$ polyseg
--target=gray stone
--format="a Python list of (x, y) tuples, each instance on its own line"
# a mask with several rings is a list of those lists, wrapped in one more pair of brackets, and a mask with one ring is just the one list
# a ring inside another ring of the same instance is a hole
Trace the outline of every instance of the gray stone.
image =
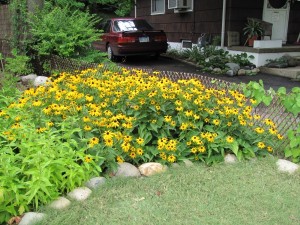
[(226, 73), (226, 75), (230, 76), (234, 76), (234, 72), (232, 70), (228, 70)]
[(213, 71), (215, 73), (221, 73), (223, 71), (219, 68), (214, 68)]
[(33, 83), (35, 87), (39, 86), (46, 85), (46, 82), (50, 80), (48, 80), (49, 78), (45, 76), (37, 76), (34, 81), (34, 83)]
[(32, 225), (42, 220), (45, 216), (45, 214), (41, 213), (32, 212), (29, 212), (25, 213), (20, 222), (19, 225)]
[(141, 176), (141, 174), (139, 170), (133, 165), (129, 163), (125, 162), (121, 163), (118, 163), (118, 169), (116, 173), (115, 174), (116, 177), (137, 177)]
[(68, 197), (70, 197), (72, 199), (79, 201), (83, 201), (87, 199), (90, 195), (92, 192), (89, 188), (85, 187), (81, 187), (74, 189), (74, 190), (69, 193), (68, 192)]
[(296, 58), (289, 55), (285, 55), (281, 57), (283, 58), (281, 59), (284, 59), (287, 63), (289, 67), (294, 67), (298, 65), (297, 59)]
[(295, 171), (299, 169), (299, 165), (296, 164), (287, 160), (281, 159), (279, 159), (276, 163), (277, 167), (278, 165), (278, 170), (284, 172), (290, 173), (291, 174), (295, 172)]
[(91, 189), (96, 189), (102, 185), (106, 182), (106, 178), (104, 177), (95, 177), (93, 178), (92, 178), (88, 181), (86, 182), (85, 186)]
[(54, 201), (49, 205), (51, 208), (58, 209), (63, 209), (68, 207), (71, 203), (69, 200), (63, 197), (59, 197), (58, 199)]
[(224, 162), (228, 164), (232, 164), (237, 162), (237, 159), (235, 155), (231, 154), (227, 154), (226, 156), (225, 154), (224, 161)]
[(234, 63), (227, 63), (224, 65), (231, 69), (233, 71), (233, 75), (237, 75), (238, 71), (240, 70), (240, 66), (238, 64)]
[(29, 85), (27, 84), (33, 83), (37, 76), (36, 74), (28, 74), (30, 75), (23, 76), (22, 75), (21, 80), (24, 85)]
[(240, 69), (238, 72), (239, 77), (241, 75), (246, 75), (246, 70), (244, 69)]
[(140, 166), (139, 165), (139, 170), (141, 174), (145, 176), (149, 176), (166, 171), (167, 170), (167, 166), (165, 166), (159, 163), (153, 162), (148, 162), (150, 163), (145, 163)]
[(255, 68), (251, 70), (251, 72), (256, 74), (260, 72), (259, 68)]
[(186, 167), (189, 167), (194, 165), (193, 162), (187, 159), (183, 160), (183, 161)]

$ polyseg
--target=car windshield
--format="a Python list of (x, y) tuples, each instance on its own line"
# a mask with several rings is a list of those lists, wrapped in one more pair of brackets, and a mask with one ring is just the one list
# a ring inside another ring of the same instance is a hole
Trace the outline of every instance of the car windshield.
[(118, 32), (129, 31), (147, 30), (153, 30), (153, 29), (150, 24), (146, 23), (148, 22), (144, 20), (116, 20), (118, 21), (114, 21), (114, 25), (113, 27), (114, 31)]

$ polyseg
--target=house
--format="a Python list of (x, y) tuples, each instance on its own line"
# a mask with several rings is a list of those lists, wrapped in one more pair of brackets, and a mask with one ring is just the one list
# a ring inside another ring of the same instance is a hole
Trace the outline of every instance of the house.
[[(221, 40), (221, 46), (227, 49), (233, 53), (248, 52), (255, 56), (255, 64), (259, 66), (264, 64), (267, 59), (277, 58), (284, 54), (288, 53), (294, 56), (300, 56), (300, 45), (291, 47), (287, 45), (295, 45), (297, 41), (300, 31), (300, 0), (253, 0), (249, 1), (233, 0), (135, 0), (135, 9), (133, 13), (135, 17), (142, 17), (146, 19), (157, 29), (163, 29), (167, 34), (169, 43), (172, 48), (184, 47), (199, 43), (202, 35), (212, 38), (219, 36)], [(243, 33), (243, 29), (248, 18), (254, 18), (271, 24), (271, 33), (268, 37), (264, 37), (265, 41), (257, 42), (257, 48), (243, 47), (247, 38)]]

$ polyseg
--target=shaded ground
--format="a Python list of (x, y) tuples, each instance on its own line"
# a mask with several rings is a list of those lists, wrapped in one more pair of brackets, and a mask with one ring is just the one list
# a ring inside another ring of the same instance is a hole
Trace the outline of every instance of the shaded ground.
[(225, 75), (220, 75), (206, 74), (202, 72), (194, 65), (190, 64), (174, 59), (167, 57), (162, 56), (157, 59), (150, 58), (145, 56), (145, 57), (137, 56), (139, 57), (131, 57), (127, 58), (125, 62), (118, 63), (120, 66), (140, 68), (157, 70), (162, 71), (172, 71), (199, 74), (206, 76), (224, 80), (229, 82), (240, 83), (247, 83), (251, 81), (257, 81), (262, 80), (266, 89), (268, 89), (271, 87), (276, 90), (280, 87), (286, 87), (289, 91), (294, 87), (300, 87), (300, 81), (294, 81), (289, 78), (273, 75), (261, 73), (253, 76), (239, 76), (229, 77)]

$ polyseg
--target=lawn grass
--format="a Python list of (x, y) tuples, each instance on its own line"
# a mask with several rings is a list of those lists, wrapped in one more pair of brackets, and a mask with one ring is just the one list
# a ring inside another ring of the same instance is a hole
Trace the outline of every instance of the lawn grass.
[(278, 172), (276, 166), (276, 158), (259, 159), (230, 165), (221, 164), (210, 167), (199, 164), (189, 167), (171, 168), (165, 173), (146, 178), (116, 178), (110, 179), (96, 191), (85, 202), (73, 202), (69, 208), (62, 211), (58, 211), (47, 208), (41, 210), (47, 214), (46, 219), (38, 224), (43, 225), (101, 225), (119, 225), (123, 224), (138, 225), (146, 225), (213, 224), (226, 224), (230, 225), (253, 224), (273, 225), (275, 224), (286, 225), (300, 224), (300, 171), (293, 175)]

